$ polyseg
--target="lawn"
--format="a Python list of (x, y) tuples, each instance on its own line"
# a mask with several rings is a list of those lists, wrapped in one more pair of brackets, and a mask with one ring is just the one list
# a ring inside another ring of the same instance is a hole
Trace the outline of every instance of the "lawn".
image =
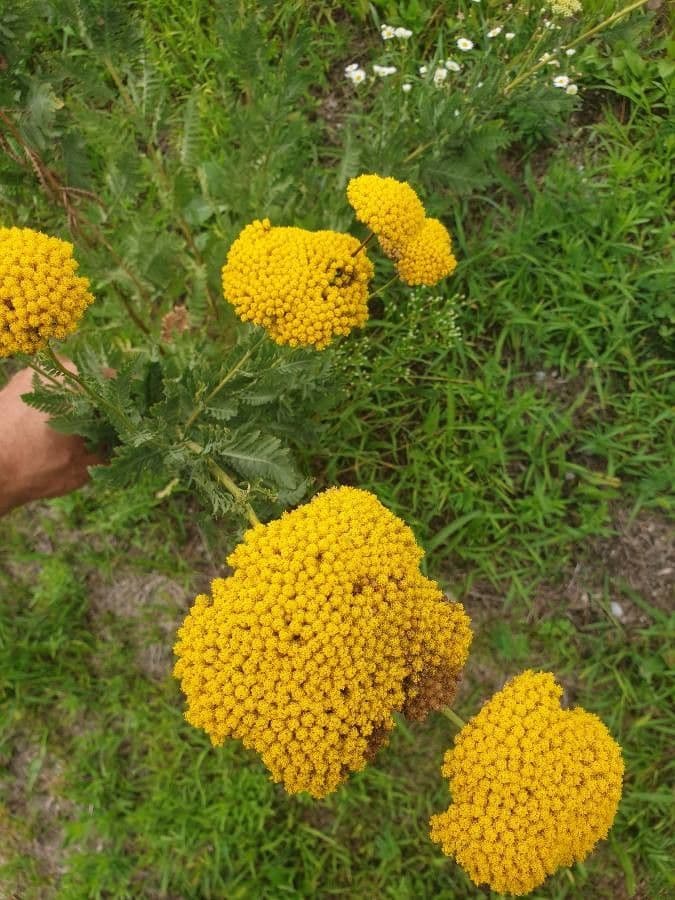
[[(673, 332), (673, 45), (666, 5), (649, 1), (585, 38), (584, 34), (628, 4), (586, 0), (583, 12), (549, 29), (539, 4), (380, 2), (128, 2), (24, 2), (0, 20), (0, 224), (40, 228), (73, 241), (97, 297), (79, 333), (64, 348), (79, 360), (91, 345), (99, 365), (136, 353), (145, 329), (157, 335), (177, 307), (188, 309), (189, 332), (173, 339), (187, 368), (234, 351), (243, 329), (222, 301), (218, 274), (228, 247), (246, 222), (266, 216), (279, 224), (358, 231), (344, 195), (348, 178), (369, 170), (409, 180), (452, 233), (458, 269), (435, 288), (390, 287), (372, 300), (368, 324), (319, 354), (300, 355), (300, 375), (283, 369), (273, 384), (244, 371), (256, 394), (245, 415), (288, 450), (299, 479), (276, 493), (261, 486), (258, 499), (267, 517), (337, 482), (370, 490), (410, 525), (426, 553), (422, 568), (468, 608), (476, 637), (454, 709), (467, 720), (508, 677), (530, 667), (557, 673), (568, 701), (599, 715), (623, 748), (626, 768), (623, 798), (611, 833), (585, 862), (562, 870), (530, 896), (544, 898), (665, 898), (674, 895), (672, 785), (674, 630), (672, 362)], [(488, 896), (429, 840), (428, 819), (450, 801), (439, 767), (458, 727), (438, 713), (419, 725), (398, 717), (389, 745), (325, 801), (284, 793), (254, 755), (232, 740), (218, 749), (183, 719), (184, 699), (172, 674), (174, 634), (196, 595), (226, 571), (225, 559), (245, 525), (217, 496), (198, 492), (157, 464), (120, 479), (102, 477), (78, 493), (15, 510), (0, 522), (0, 898), (324, 898), (423, 900)], [(396, 65), (397, 73), (354, 85), (343, 71), (350, 63)], [(406, 25), (413, 33), (407, 41), (382, 41), (380, 24)], [(544, 52), (572, 44), (558, 68), (540, 60)], [(0, 364), (0, 384), (19, 367), (14, 359)], [(578, 94), (551, 85), (565, 71)], [(379, 256), (375, 267), (383, 284), (392, 267)], [(462, 65), (433, 80), (442, 59)], [(459, 51), (456, 39), (469, 35), (476, 46)], [(251, 365), (272, 358), (252, 349)]]

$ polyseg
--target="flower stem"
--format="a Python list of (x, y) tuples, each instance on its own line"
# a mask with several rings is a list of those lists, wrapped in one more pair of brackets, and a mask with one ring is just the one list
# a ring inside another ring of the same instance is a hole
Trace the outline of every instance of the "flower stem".
[(74, 373), (65, 367), (60, 361), (56, 355), (51, 345), (48, 343), (45, 348), (47, 355), (54, 366), (64, 377), (68, 381), (77, 385), (80, 391), (86, 394), (96, 402), (98, 398), (94, 395), (79, 377)]
[(395, 275), (381, 287), (372, 293), (368, 295), (368, 300), (372, 299), (383, 291), (388, 287), (395, 281), (399, 278)]
[(365, 248), (375, 235), (374, 236), (374, 232), (370, 232), (370, 233), (354, 252), (352, 252), (351, 256), (354, 257), (363, 249)]
[(194, 410), (188, 419), (183, 429), (183, 434), (189, 429), (203, 412), (207, 403), (213, 399), (227, 383), (231, 380), (263, 342), (264, 338), (246, 352), (241, 358), (226, 374), (218, 384)]
[[(218, 482), (226, 488), (237, 502), (243, 506), (248, 520), (251, 525), (255, 527), (261, 524), (260, 520), (252, 507), (247, 501), (245, 493), (235, 482), (216, 462), (208, 458), (207, 463), (209, 468)], [(195, 452), (199, 453), (203, 453), (203, 447), (194, 441), (188, 440), (186, 445)]]
[[(622, 9), (617, 11), (597, 25), (582, 34), (569, 43), (560, 48), (563, 51), (574, 47), (583, 41), (601, 31), (616, 21), (632, 11), (646, 4), (649, 0), (637, 0)], [(519, 84), (540, 68), (547, 64), (540, 61), (538, 63), (515, 78), (513, 81), (506, 85), (503, 91), (505, 95), (509, 93)]]
[(438, 711), (461, 729), (465, 727), (466, 722), (459, 717), (451, 708), (447, 707), (443, 707)]

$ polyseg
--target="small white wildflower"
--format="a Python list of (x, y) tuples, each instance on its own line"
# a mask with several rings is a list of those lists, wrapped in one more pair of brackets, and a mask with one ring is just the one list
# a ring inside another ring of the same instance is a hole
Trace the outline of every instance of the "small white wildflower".
[(466, 52), (470, 50), (475, 46), (471, 40), (464, 38), (459, 38), (456, 42), (456, 46), (461, 50)]
[(565, 75), (558, 75), (553, 80), (553, 86), (560, 88), (566, 88), (570, 83), (570, 78)]
[(358, 85), (362, 83), (366, 80), (366, 72), (362, 68), (358, 68), (351, 72), (347, 77), (351, 80), (354, 85)]
[(575, 55), (576, 51), (574, 48), (570, 48), (565, 51), (565, 52), (567, 56), (571, 56)]
[(505, 33), (505, 39), (509, 41), (513, 40), (515, 38), (516, 34), (512, 32), (509, 32)]
[(459, 109), (455, 109), (454, 112), (454, 116), (457, 117), (461, 114), (460, 113)]
[(539, 58), (539, 62), (545, 63), (549, 62), (552, 58), (552, 56), (550, 53), (546, 52)]
[(489, 38), (493, 38), (497, 36), (502, 32), (502, 28), (500, 26), (496, 26), (487, 33), (487, 37)]
[(610, 606), (611, 611), (614, 616), (619, 620), (623, 620), (624, 616), (624, 612), (623, 608), (619, 602), (615, 601), (611, 601)]
[(447, 69), (441, 67), (437, 67), (434, 73), (433, 79), (435, 86), (440, 86), (447, 79), (448, 73)]
[(481, 88), (483, 86), (483, 82), (481, 81), (477, 83), (477, 88)]
[(410, 83), (404, 83), (402, 86), (402, 90), (406, 93), (410, 92), (412, 88), (412, 84)]
[(357, 63), (354, 63), (347, 65), (344, 70), (345, 74), (349, 75), (351, 73), (355, 71), (359, 68), (359, 64)]
[(566, 94), (571, 95), (576, 95), (578, 92), (578, 86), (575, 84), (569, 84), (566, 88)]
[(396, 30), (393, 26), (384, 24), (381, 27), (381, 36), (384, 41), (392, 39), (396, 36)]
[(461, 65), (451, 59), (445, 60), (445, 66), (448, 70), (456, 73), (461, 71)]
[(397, 27), (395, 30), (395, 36), (400, 39), (407, 39), (411, 37), (413, 33), (412, 31), (406, 28), (402, 27)]
[(374, 64), (372, 68), (375, 75), (382, 77), (386, 77), (396, 73), (397, 69), (395, 66), (383, 66)]
[(428, 67), (425, 65), (423, 65), (419, 67), (419, 74), (422, 76), (426, 75), (428, 71)]

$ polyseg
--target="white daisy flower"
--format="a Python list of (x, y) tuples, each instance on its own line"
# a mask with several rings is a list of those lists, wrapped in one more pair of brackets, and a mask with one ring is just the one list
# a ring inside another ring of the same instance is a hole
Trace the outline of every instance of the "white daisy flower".
[(456, 42), (456, 46), (461, 50), (465, 52), (470, 50), (475, 46), (471, 40), (464, 38), (459, 38)]
[(505, 39), (509, 41), (514, 39), (516, 35), (512, 32), (508, 32), (506, 33), (505, 34)]
[(502, 32), (502, 28), (499, 26), (492, 28), (487, 34), (488, 39), (489, 38), (493, 38), (497, 36)]
[(566, 94), (571, 95), (576, 95), (578, 92), (578, 86), (575, 84), (569, 84), (566, 88), (565, 90)]
[(402, 90), (406, 93), (410, 92), (412, 88), (412, 84), (410, 83), (404, 83), (402, 86)]
[(570, 78), (566, 75), (558, 75), (553, 80), (553, 86), (560, 88), (566, 88), (570, 83)]
[(571, 56), (575, 55), (576, 51), (574, 48), (570, 48), (565, 51), (565, 52), (567, 56)]
[(428, 71), (428, 67), (425, 65), (423, 65), (419, 67), (419, 74), (422, 76), (426, 75)]
[(447, 78), (448, 73), (446, 69), (442, 67), (437, 67), (434, 73), (433, 79), (435, 86), (440, 86)]
[(396, 73), (397, 69), (395, 66), (383, 66), (374, 64), (372, 68), (375, 75), (382, 77), (386, 77)]
[(357, 68), (357, 69), (351, 72), (347, 77), (351, 80), (354, 85), (358, 85), (362, 83), (366, 80), (366, 74), (365, 70), (361, 68)]
[(384, 24), (381, 27), (381, 36), (383, 40), (388, 40), (393, 39), (396, 35), (396, 29), (392, 26)]
[(406, 28), (402, 27), (397, 27), (395, 30), (395, 37), (402, 39), (407, 39), (411, 37), (413, 33), (412, 31)]
[(445, 66), (448, 70), (456, 73), (461, 71), (461, 65), (451, 59), (445, 60)]
[(344, 70), (345, 74), (349, 75), (351, 73), (355, 71), (359, 68), (359, 64), (355, 63), (354, 63), (347, 65)]

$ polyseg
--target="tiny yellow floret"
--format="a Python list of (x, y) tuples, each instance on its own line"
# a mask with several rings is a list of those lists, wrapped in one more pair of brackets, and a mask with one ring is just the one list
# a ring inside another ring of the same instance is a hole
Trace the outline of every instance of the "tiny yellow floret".
[(28, 228), (0, 227), (0, 358), (16, 353), (33, 354), (44, 347), (50, 338), (62, 339), (75, 330), (87, 306), (93, 302), (88, 279), (75, 275), (78, 265), (73, 256), (73, 244)]
[(276, 343), (294, 346), (313, 346), (317, 349), (324, 349), (335, 336), (348, 334), (353, 328), (363, 326), (368, 317), (368, 284), (375, 270), (364, 252), (353, 255), (360, 243), (351, 235), (330, 231), (313, 232), (294, 227), (272, 227), (269, 219), (252, 222), (242, 231), (231, 247), (222, 270), (223, 295), (233, 306), (240, 319), (262, 326)]
[(359, 220), (363, 223), (376, 235), (385, 254), (395, 260), (399, 258), (408, 242), (419, 232), (425, 222), (425, 210), (415, 191), (407, 182), (402, 182), (390, 177), (384, 177), (374, 174), (364, 174), (350, 180), (347, 189), (347, 197)]
[(405, 244), (401, 255), (396, 264), (396, 270), (402, 281), (411, 286), (425, 285), (432, 286), (453, 272), (457, 265), (452, 249), (450, 234), (442, 223), (437, 219), (429, 218), (413, 238)]
[(418, 565), (423, 554), (409, 528), (367, 491), (343, 487), (330, 489), (277, 520), (250, 529), (228, 559), (234, 574), (212, 581), (211, 596), (199, 595), (180, 630), (174, 650), (178, 658), (174, 671), (187, 698), (186, 721), (208, 733), (214, 746), (233, 736), (260, 754), (274, 781), (283, 783), (289, 794), (304, 790), (319, 798), (335, 790), (353, 771), (360, 771), (386, 741), (396, 710), (416, 718), (451, 701), (464, 665), (472, 636), (468, 619), (461, 604), (449, 601), (435, 583), (422, 575)]
[(599, 840), (606, 837), (614, 819), (621, 795), (624, 766), (620, 748), (598, 717), (580, 708), (564, 710), (559, 706), (562, 690), (551, 673), (535, 673), (529, 670), (513, 678), (502, 690), (496, 693), (457, 735), (454, 748), (446, 752), (442, 773), (449, 778), (453, 801), (448, 810), (431, 818), (431, 839), (440, 844), (444, 853), (455, 858), (476, 885), (488, 884), (493, 891), (521, 896), (531, 892), (560, 867), (585, 859)]

